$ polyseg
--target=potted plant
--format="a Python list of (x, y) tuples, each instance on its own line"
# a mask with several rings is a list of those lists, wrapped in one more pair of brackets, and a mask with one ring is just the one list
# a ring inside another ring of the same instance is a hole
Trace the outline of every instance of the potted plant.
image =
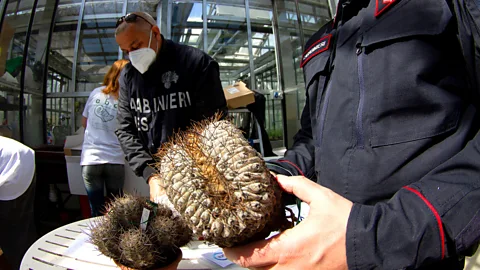
[(111, 258), (122, 269), (128, 270), (135, 269), (176, 269), (182, 258), (182, 252), (180, 248), (190, 242), (192, 238), (192, 233), (182, 218), (168, 207), (162, 204), (155, 204), (145, 198), (131, 195), (126, 195), (115, 199), (108, 205), (105, 215), (92, 222), (90, 240), (98, 249), (104, 255)]
[[(198, 123), (187, 130), (176, 134), (169, 143), (164, 144), (156, 155), (158, 177), (163, 180), (162, 186), (166, 191), (165, 203), (154, 204), (143, 198), (128, 196), (118, 198), (111, 203), (106, 214), (92, 230), (92, 241), (102, 253), (111, 258), (125, 269), (153, 269), (165, 267), (175, 270), (182, 255), (180, 247), (186, 245), (193, 237), (213, 243), (223, 248), (246, 244), (255, 240), (264, 239), (273, 231), (284, 230), (293, 226), (294, 216), (287, 217), (281, 189), (259, 153), (249, 145), (240, 130), (228, 121), (222, 120), (217, 116)], [(148, 210), (152, 212), (148, 218), (142, 217), (143, 213)], [(148, 220), (147, 224), (140, 220)]]

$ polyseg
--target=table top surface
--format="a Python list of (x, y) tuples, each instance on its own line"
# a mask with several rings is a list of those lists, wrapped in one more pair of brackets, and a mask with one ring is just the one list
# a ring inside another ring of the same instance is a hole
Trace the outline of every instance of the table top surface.
[[(37, 270), (48, 269), (79, 269), (97, 270), (109, 269), (107, 270), (119, 269), (111, 259), (103, 255), (96, 250), (95, 246), (88, 242), (89, 239), (87, 234), (91, 225), (95, 218), (91, 218), (69, 224), (52, 231), (37, 240), (29, 249), (24, 256), (20, 269), (33, 269)], [(200, 241), (193, 241), (187, 246), (182, 248), (183, 254), (183, 258), (179, 265), (178, 269), (194, 269), (198, 270), (219, 269), (244, 269), (232, 263), (226, 267), (219, 266), (223, 261), (221, 250), (217, 246), (208, 244)], [(220, 259), (219, 264), (213, 262), (207, 259), (207, 256), (211, 258), (215, 257)]]

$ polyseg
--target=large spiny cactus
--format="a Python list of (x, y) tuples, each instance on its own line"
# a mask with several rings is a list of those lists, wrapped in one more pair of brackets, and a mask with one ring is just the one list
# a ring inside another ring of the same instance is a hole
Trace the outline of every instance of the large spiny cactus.
[(222, 247), (230, 247), (266, 237), (272, 231), (285, 228), (288, 224), (285, 216), (285, 212), (281, 202), (281, 192), (277, 183), (266, 167), (263, 159), (248, 143), (241, 132), (231, 123), (216, 116), (195, 125), (188, 130), (177, 134), (170, 143), (163, 146), (157, 155), (157, 171), (164, 184), (168, 197), (175, 207), (184, 218), (187, 224), (193, 231), (194, 235), (199, 236)]

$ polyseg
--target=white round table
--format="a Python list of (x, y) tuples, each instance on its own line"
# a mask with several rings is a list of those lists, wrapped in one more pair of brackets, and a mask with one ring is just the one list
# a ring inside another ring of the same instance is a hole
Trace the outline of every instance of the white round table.
[[(111, 259), (101, 254), (88, 240), (89, 225), (96, 218), (91, 218), (69, 224), (52, 231), (42, 237), (35, 242), (24, 255), (20, 268), (21, 270), (28, 269), (40, 270), (45, 269), (53, 269), (57, 270), (64, 269), (84, 269), (88, 270), (119, 269)], [(183, 258), (179, 265), (178, 269), (194, 269), (198, 270), (217, 269), (245, 269), (233, 264), (223, 267), (222, 263), (230, 263), (222, 256), (221, 249), (214, 245), (209, 245), (199, 241), (193, 241), (186, 247), (182, 248), (183, 254)]]

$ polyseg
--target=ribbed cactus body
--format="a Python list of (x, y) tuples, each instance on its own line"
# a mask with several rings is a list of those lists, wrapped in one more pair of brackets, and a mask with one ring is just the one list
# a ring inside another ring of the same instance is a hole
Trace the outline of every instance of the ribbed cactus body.
[[(222, 247), (228, 247), (243, 243), (266, 236), (272, 230), (279, 229), (285, 220), (284, 211), (281, 205), (281, 194), (278, 185), (266, 166), (262, 158), (244, 137), (240, 130), (227, 120), (210, 119), (196, 125), (191, 129), (177, 135), (172, 142), (163, 147), (158, 155), (159, 159), (157, 165), (160, 178), (164, 181), (167, 194), (170, 200), (182, 216), (195, 235), (201, 237)], [(281, 220), (276, 219), (283, 216)]]

